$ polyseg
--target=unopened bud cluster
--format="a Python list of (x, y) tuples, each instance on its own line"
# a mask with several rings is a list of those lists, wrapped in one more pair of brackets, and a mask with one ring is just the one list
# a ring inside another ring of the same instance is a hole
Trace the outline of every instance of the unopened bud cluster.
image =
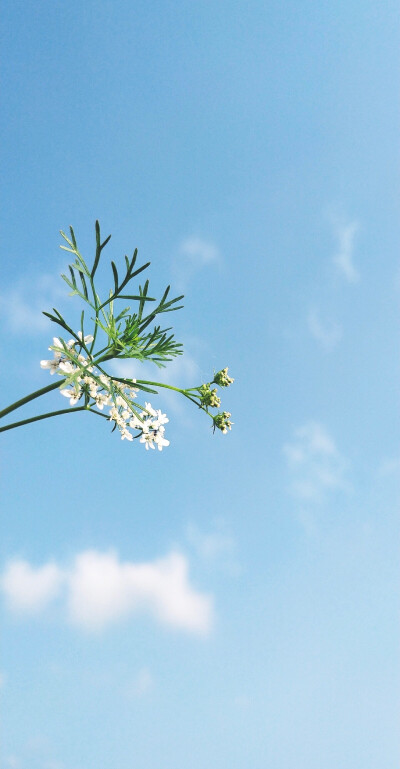
[(220, 371), (215, 374), (213, 382), (214, 383), (221, 387), (226, 387), (233, 383), (234, 379), (228, 376), (227, 371), (228, 373), (228, 368), (226, 367)]
[[(233, 383), (234, 379), (228, 376), (228, 368), (225, 368), (216, 373), (212, 382), (202, 384), (197, 390), (199, 399), (200, 407), (208, 411), (208, 408), (219, 408), (221, 404), (221, 400), (217, 393), (217, 389), (210, 386), (215, 384), (221, 387), (227, 387)], [(218, 428), (224, 433), (231, 429), (230, 413), (225, 411), (215, 415), (211, 414), (214, 430)]]
[(201, 385), (199, 389), (200, 397), (201, 404), (206, 407), (217, 408), (219, 407), (221, 402), (219, 397), (217, 395), (217, 389), (215, 388), (211, 390), (209, 383)]
[(230, 430), (233, 423), (230, 420), (231, 412), (224, 412), (217, 414), (214, 418), (214, 426), (221, 430), (224, 435)]

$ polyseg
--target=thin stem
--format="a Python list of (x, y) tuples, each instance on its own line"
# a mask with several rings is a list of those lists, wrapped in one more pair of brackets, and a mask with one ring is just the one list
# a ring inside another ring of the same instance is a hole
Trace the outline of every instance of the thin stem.
[(98, 411), (92, 410), (90, 406), (81, 406), (79, 407), (74, 407), (51, 412), (22, 420), (2, 427), (0, 427), (0, 432), (6, 431), (12, 429), (34, 422), (60, 415), (65, 414), (82, 411), (86, 411), (93, 414), (97, 415), (108, 420), (110, 419), (104, 414), (102, 414)]
[(79, 411), (88, 410), (85, 406), (71, 408), (59, 410), (54, 412), (51, 412), (22, 420), (2, 427), (0, 427), (0, 432), (6, 431), (14, 428), (18, 427), (37, 421), (60, 415)]
[(196, 405), (202, 407), (197, 400), (190, 396), (186, 390), (179, 388), (166, 384), (144, 380), (136, 380), (136, 383), (139, 384), (149, 385), (151, 386), (160, 387), (178, 392), (183, 395)]
[(13, 403), (9, 406), (1, 411), (0, 412), (0, 418), (4, 417), (9, 413), (19, 408), (38, 397), (58, 388), (64, 382), (66, 378), (63, 378), (45, 387), (40, 389), (21, 399)]

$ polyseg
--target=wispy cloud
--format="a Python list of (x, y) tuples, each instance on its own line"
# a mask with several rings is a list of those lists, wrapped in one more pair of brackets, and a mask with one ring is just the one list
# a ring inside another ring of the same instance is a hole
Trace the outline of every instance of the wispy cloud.
[(174, 259), (173, 264), (177, 284), (182, 290), (197, 272), (211, 265), (215, 266), (221, 262), (221, 254), (216, 244), (211, 241), (195, 236), (191, 236), (181, 241)]
[(142, 698), (149, 694), (154, 687), (154, 678), (151, 672), (147, 667), (143, 667), (138, 672), (136, 676), (127, 684), (125, 692), (129, 698)]
[(219, 571), (230, 577), (237, 578), (242, 572), (242, 567), (238, 559), (237, 552), (237, 543), (229, 528), (225, 519), (221, 517), (216, 517), (206, 528), (200, 527), (191, 521), (186, 528), (186, 537), (188, 545), (193, 553), (202, 563), (203, 567), (210, 569)]
[(0, 294), (0, 312), (10, 330), (16, 334), (32, 335), (43, 331), (51, 326), (51, 321), (41, 313), (48, 310), (58, 301), (66, 298), (67, 292), (62, 280), (53, 275), (44, 274), (30, 281), (23, 280), (10, 290)]
[(215, 261), (219, 260), (220, 256), (219, 250), (215, 244), (198, 237), (189, 237), (181, 242), (179, 252), (182, 256), (189, 260), (194, 264), (201, 267)]
[(381, 477), (386, 477), (395, 475), (398, 476), (400, 469), (400, 457), (394, 457), (387, 457), (382, 460), (378, 468), (378, 475)]
[(64, 568), (52, 562), (36, 568), (23, 560), (12, 560), (6, 568), (1, 581), (1, 587), (10, 608), (21, 614), (41, 613), (57, 598), (62, 600), (68, 620), (73, 624), (88, 631), (100, 630), (112, 623), (137, 612), (144, 611), (163, 624), (194, 634), (206, 635), (211, 629), (213, 617), (213, 604), (211, 596), (198, 592), (191, 586), (188, 575), (189, 565), (187, 558), (178, 552), (172, 552), (164, 558), (145, 563), (121, 562), (115, 552), (104, 553), (93, 550), (87, 550), (77, 555), (71, 568)]
[(213, 530), (206, 532), (200, 529), (197, 525), (190, 523), (186, 528), (186, 534), (188, 542), (193, 548), (197, 555), (206, 560), (214, 560), (232, 554), (235, 548), (235, 543), (233, 538), (226, 530), (223, 521), (218, 521)]
[(16, 755), (10, 755), (5, 757), (5, 768), (8, 769), (21, 769), (21, 765), (22, 766), (20, 761)]
[(356, 220), (346, 223), (335, 221), (335, 232), (338, 242), (338, 248), (336, 253), (333, 258), (334, 263), (340, 272), (348, 282), (355, 283), (359, 281), (360, 275), (353, 262), (353, 258), (355, 237), (359, 229), (359, 224)]
[(309, 422), (295, 430), (293, 440), (284, 445), (283, 449), (291, 476), (291, 492), (302, 501), (322, 502), (329, 492), (340, 489), (344, 490), (349, 488), (345, 478), (345, 471), (346, 463), (343, 457), (339, 452), (333, 440), (324, 427), (316, 422)]
[(342, 336), (342, 327), (336, 323), (331, 323), (327, 324), (321, 322), (317, 309), (311, 309), (308, 315), (307, 322), (309, 331), (316, 341), (320, 343), (324, 349), (329, 350), (333, 349), (339, 342)]

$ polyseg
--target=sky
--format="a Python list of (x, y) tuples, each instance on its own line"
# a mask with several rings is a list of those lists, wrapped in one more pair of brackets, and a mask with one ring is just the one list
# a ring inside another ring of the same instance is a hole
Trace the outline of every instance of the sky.
[[(40, 366), (57, 331), (41, 312), (56, 307), (77, 325), (80, 307), (59, 276), (69, 263), (58, 232), (73, 225), (82, 254), (93, 259), (95, 219), (112, 239), (103, 253), (101, 290), (111, 287), (110, 259), (118, 264), (137, 247), (155, 297), (169, 284), (174, 295), (185, 293), (184, 308), (168, 317), (186, 353), (161, 372), (130, 362), (124, 372), (133, 377), (143, 373), (184, 388), (208, 381), (226, 365), (236, 382), (222, 393), (224, 409), (232, 413), (232, 432), (213, 434), (206, 416), (176, 393), (150, 397), (169, 417), (165, 435), (171, 443), (160, 453), (120, 439), (104, 421), (79, 413), (5, 431), (1, 443), (2, 536), (0, 549), (2, 769), (394, 769), (399, 757), (398, 562), (398, 356), (395, 331), (400, 284), (396, 165), (398, 106), (394, 73), (398, 71), (398, 14), (395, 2), (267, 0), (147, 2), (135, 0), (39, 1), (3, 0), (1, 20), (1, 248), (2, 402), (6, 405), (54, 381)], [(22, 419), (67, 405), (56, 390), (8, 416)]]

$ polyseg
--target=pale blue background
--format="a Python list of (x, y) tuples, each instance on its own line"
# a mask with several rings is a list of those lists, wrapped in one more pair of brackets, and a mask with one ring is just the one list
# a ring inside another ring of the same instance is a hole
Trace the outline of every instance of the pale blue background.
[[(398, 463), (396, 312), (399, 290), (397, 205), (398, 3), (228, 0), (162, 2), (4, 0), (1, 23), (2, 111), (2, 402), (7, 403), (50, 382), (38, 361), (46, 357), (53, 330), (33, 320), (54, 303), (68, 309), (58, 275), (65, 266), (58, 231), (73, 224), (84, 254), (92, 249), (94, 220), (99, 217), (104, 235), (114, 234), (107, 254), (117, 260), (138, 245), (141, 260), (151, 260), (150, 284), (159, 292), (168, 281), (185, 292), (185, 309), (171, 317), (190, 357), (206, 380), (211, 370), (228, 364), (236, 383), (223, 398), (236, 423), (230, 435), (213, 435), (201, 414), (168, 404), (170, 447), (161, 454), (119, 440), (102, 422), (79, 414), (2, 434), (2, 564), (20, 556), (36, 567), (53, 559), (62, 566), (84, 549), (115, 550), (123, 561), (152, 561), (176, 548), (189, 559), (191, 584), (215, 598), (215, 624), (205, 640), (136, 615), (93, 635), (70, 626), (60, 606), (35, 617), (17, 617), (6, 606), (2, 617), (3, 769), (383, 769), (398, 765), (397, 532), (395, 473)], [(317, 499), (303, 500), (295, 492), (284, 446), (293, 444), (295, 429), (317, 422), (336, 443), (341, 471)], [(352, 283), (334, 262), (341, 231), (358, 222), (350, 257), (360, 279)], [(193, 237), (213, 245), (220, 256), (206, 264), (189, 266), (180, 244)], [(313, 335), (309, 317), (315, 312), (323, 328), (340, 327), (336, 340)], [(190, 534), (213, 537), (216, 554), (202, 555)], [(149, 688), (134, 689), (143, 670), (149, 675)], [(44, 408), (67, 405), (55, 393)], [(39, 403), (23, 413), (38, 413)]]

